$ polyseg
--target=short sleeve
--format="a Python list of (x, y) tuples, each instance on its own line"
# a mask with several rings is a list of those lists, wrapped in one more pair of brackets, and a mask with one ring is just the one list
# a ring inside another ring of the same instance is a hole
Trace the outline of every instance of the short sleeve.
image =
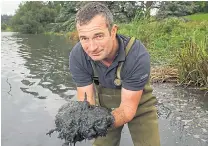
[(73, 81), (76, 83), (77, 87), (81, 87), (89, 85), (92, 83), (92, 77), (91, 73), (92, 73), (90, 65), (87, 60), (86, 57), (83, 52), (81, 52), (80, 48), (78, 48), (75, 46), (72, 50), (69, 55), (69, 68)]

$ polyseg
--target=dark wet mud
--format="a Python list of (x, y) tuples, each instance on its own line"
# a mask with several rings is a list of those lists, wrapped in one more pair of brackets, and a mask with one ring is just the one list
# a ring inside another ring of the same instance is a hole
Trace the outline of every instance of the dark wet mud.
[(106, 136), (108, 128), (112, 127), (112, 126), (114, 122), (114, 118), (110, 111), (106, 108), (93, 105), (90, 105), (88, 101), (87, 102), (87, 97), (85, 97), (85, 101), (70, 101), (62, 106), (58, 111), (58, 113), (56, 116), (55, 120), (56, 128), (49, 131), (47, 134), (50, 135), (55, 131), (59, 133), (58, 138), (66, 140), (65, 141), (64, 146), (70, 145), (85, 140), (90, 140), (99, 136)]
[(185, 88), (177, 87), (176, 84), (165, 84), (153, 84), (154, 94), (157, 98), (158, 102), (157, 107), (158, 111), (159, 123), (161, 139), (161, 145), (178, 146), (208, 146), (208, 95), (194, 88)]

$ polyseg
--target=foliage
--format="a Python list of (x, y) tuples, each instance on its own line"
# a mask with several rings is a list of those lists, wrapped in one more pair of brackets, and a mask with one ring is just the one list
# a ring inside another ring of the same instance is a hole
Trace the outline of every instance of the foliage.
[(157, 16), (158, 19), (161, 19), (166, 18), (170, 16), (175, 16), (179, 17), (180, 16), (184, 16), (193, 14), (198, 13), (207, 13), (208, 11), (208, 2), (206, 1), (166, 1), (158, 4), (159, 5), (159, 9), (156, 16)]
[(137, 5), (136, 7), (136, 2), (134, 1), (119, 1), (121, 2), (115, 1), (108, 1), (104, 2), (111, 11), (113, 15), (116, 22), (130, 22), (135, 16), (135, 14), (139, 7)]
[[(151, 62), (153, 66), (160, 66), (160, 65), (164, 66), (168, 65), (178, 69), (180, 82), (188, 85), (190, 81), (190, 85), (194, 84), (198, 86), (207, 86), (207, 68), (208, 70), (207, 64), (208, 44), (207, 40), (208, 36), (208, 21), (185, 21), (181, 18), (174, 17), (166, 19), (159, 21), (155, 21), (151, 22), (146, 20), (140, 21), (135, 21), (131, 23), (127, 24), (119, 24), (119, 33), (130, 36), (133, 36), (141, 40), (141, 42), (145, 45), (149, 52), (151, 57)], [(199, 71), (191, 74), (197, 74), (198, 81), (187, 75), (193, 70)], [(193, 65), (189, 68), (185, 68), (189, 64)], [(192, 54), (187, 55), (190, 51)], [(179, 57), (179, 53), (181, 54)], [(189, 41), (192, 40), (192, 42)]]
[(179, 70), (180, 76), (180, 80), (181, 80), (183, 84), (189, 85), (193, 85), (201, 87), (207, 87), (208, 89), (208, 49), (207, 38), (202, 39), (197, 45), (194, 38), (189, 39), (191, 40), (187, 40), (183, 43), (183, 47), (178, 49), (177, 57), (178, 63), (177, 65)]
[(52, 31), (56, 32), (65, 31), (72, 31), (75, 27), (74, 28), (75, 24), (74, 26), (75, 17), (78, 7), (79, 9), (80, 2), (72, 1), (70, 2), (64, 2), (62, 8), (61, 6), (60, 12), (56, 18), (55, 21), (56, 22), (53, 27), (52, 30)]
[(195, 13), (201, 13), (199, 12), (204, 13), (208, 13), (208, 2), (206, 1), (196, 1), (198, 2), (194, 2), (197, 6), (196, 10), (195, 8)]
[(1, 15), (1, 24), (5, 24), (9, 25), (10, 23), (10, 21), (12, 17), (12, 15), (7, 15), (3, 14), (5, 15)]
[[(26, 33), (39, 33), (51, 31), (54, 32), (66, 32), (73, 31), (75, 27), (74, 21), (76, 13), (84, 4), (85, 6), (88, 1), (27, 1), (21, 3), (16, 13), (12, 19), (12, 25), (15, 31)], [(138, 21), (146, 19), (149, 20), (150, 16), (150, 10), (154, 8), (160, 9), (159, 10), (156, 18), (165, 18), (171, 16), (183, 16), (199, 12), (206, 12), (208, 8), (208, 2), (198, 2), (172, 1), (174, 2), (168, 1), (163, 2), (157, 1), (99, 1), (105, 4), (111, 11), (114, 17), (116, 23), (128, 23), (134, 21)]]
[(1, 30), (6, 30), (7, 26), (4, 22), (2, 25), (1, 23)]
[[(77, 12), (82, 6), (90, 2), (80, 1), (66, 1), (68, 2), (64, 2), (63, 6), (61, 9), (59, 14), (56, 18), (56, 22), (53, 28), (52, 27), (52, 31), (56, 32), (63, 31), (71, 31), (75, 29), (75, 23), (74, 25), (75, 16)], [(100, 3), (104, 3), (111, 11), (114, 16), (116, 22), (130, 22), (135, 16), (136, 12), (138, 8), (136, 5), (136, 2), (128, 1), (119, 2), (113, 1), (104, 1)]]
[(10, 29), (10, 24), (11, 26), (10, 21), (12, 17), (12, 15), (1, 15), (1, 30), (5, 31), (5, 30), (9, 31), (7, 30)]
[(162, 2), (160, 6), (159, 10), (157, 14), (157, 18), (160, 19), (166, 18), (170, 16), (184, 16), (189, 15), (194, 13), (197, 7), (196, 3), (188, 1), (164, 1), (166, 2)]
[(57, 12), (55, 8), (50, 8), (48, 4), (47, 6), (48, 3), (39, 1), (33, 1), (35, 2), (29, 1), (24, 2), (19, 5), (19, 8), (16, 13), (13, 17), (12, 19), (12, 23), (14, 30), (19, 32), (26, 33), (39, 33), (44, 32), (45, 28), (45, 26), (49, 23), (55, 22), (54, 21), (54, 20), (57, 14)]

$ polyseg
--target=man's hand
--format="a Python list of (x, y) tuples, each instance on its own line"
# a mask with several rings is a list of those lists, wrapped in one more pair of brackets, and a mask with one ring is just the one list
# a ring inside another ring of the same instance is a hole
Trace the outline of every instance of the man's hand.
[(92, 105), (90, 105), (88, 101), (69, 101), (69, 102), (63, 105), (59, 110), (55, 120), (56, 128), (48, 132), (49, 136), (52, 132), (56, 131), (60, 133), (59, 134), (58, 138), (65, 139), (65, 141), (72, 143), (76, 143), (77, 141), (81, 141), (85, 139), (90, 139), (95, 138), (99, 136), (105, 136), (107, 133), (108, 128), (109, 128), (113, 125), (114, 121), (114, 117), (113, 116), (109, 110), (103, 107)]

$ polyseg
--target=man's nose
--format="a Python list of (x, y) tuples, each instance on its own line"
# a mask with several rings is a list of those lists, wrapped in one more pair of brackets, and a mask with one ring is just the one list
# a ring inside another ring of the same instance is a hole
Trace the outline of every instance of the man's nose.
[(89, 44), (89, 48), (87, 49), (91, 52), (93, 52), (97, 49), (97, 45), (95, 41), (94, 40), (90, 40)]

